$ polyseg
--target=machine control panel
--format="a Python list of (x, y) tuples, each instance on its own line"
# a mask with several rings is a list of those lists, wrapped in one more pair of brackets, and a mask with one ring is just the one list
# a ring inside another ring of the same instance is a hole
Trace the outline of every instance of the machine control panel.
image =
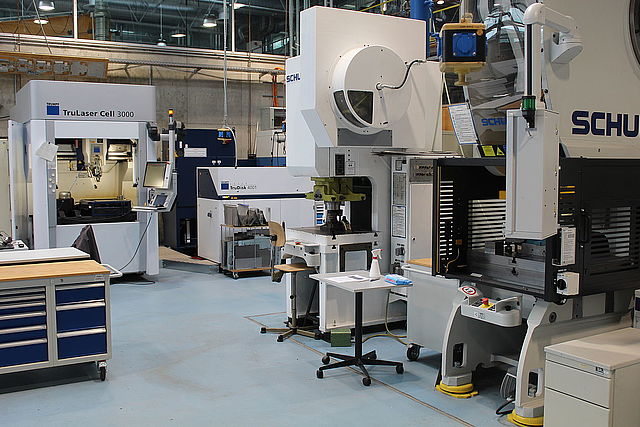
[(345, 155), (343, 154), (336, 154), (335, 157), (335, 174), (338, 175), (345, 175), (346, 169), (346, 162)]

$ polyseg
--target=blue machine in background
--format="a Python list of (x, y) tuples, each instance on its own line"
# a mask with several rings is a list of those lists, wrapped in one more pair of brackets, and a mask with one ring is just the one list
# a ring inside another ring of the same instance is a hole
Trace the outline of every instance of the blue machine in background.
[(163, 214), (164, 244), (176, 250), (187, 253), (195, 252), (197, 245), (197, 200), (196, 167), (233, 167), (235, 163), (236, 149), (236, 144), (231, 131), (214, 129), (184, 129), (181, 139), (182, 143), (181, 148), (177, 150), (177, 156), (175, 163), (178, 178), (177, 183), (177, 197), (173, 208), (170, 212)]

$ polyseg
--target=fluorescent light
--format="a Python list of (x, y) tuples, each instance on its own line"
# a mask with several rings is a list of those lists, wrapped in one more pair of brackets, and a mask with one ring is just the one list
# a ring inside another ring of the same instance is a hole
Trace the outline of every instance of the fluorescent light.
[(445, 3), (445, 1), (443, 0), (438, 0), (437, 3), (439, 5), (441, 5)]
[(45, 11), (51, 11), (55, 9), (55, 6), (53, 1), (51, 0), (40, 0), (38, 6), (39, 9)]
[(40, 25), (44, 25), (49, 23), (49, 20), (45, 18), (39, 18), (41, 19), (35, 18), (33, 22), (36, 24)]
[(206, 28), (210, 28), (218, 26), (217, 25), (217, 24), (215, 16), (210, 15), (206, 15), (203, 20), (202, 27)]
[(233, 7), (233, 8), (237, 10), (237, 9), (247, 6), (246, 4), (237, 2), (234, 2)]
[(171, 35), (172, 38), (182, 38), (186, 37), (187, 34), (184, 32), (180, 30), (175, 30)]

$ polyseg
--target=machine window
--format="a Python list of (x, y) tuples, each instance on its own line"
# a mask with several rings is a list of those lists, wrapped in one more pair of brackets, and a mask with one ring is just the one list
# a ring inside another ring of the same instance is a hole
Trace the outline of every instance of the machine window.
[(357, 91), (349, 90), (348, 95), (349, 101), (351, 105), (357, 116), (368, 124), (372, 124), (373, 120), (373, 92), (369, 91)]
[(335, 91), (334, 94), (334, 99), (339, 110), (343, 117), (355, 126), (362, 128), (366, 126), (362, 124), (362, 123), (358, 121), (352, 113), (347, 104), (347, 100), (346, 99), (343, 91)]

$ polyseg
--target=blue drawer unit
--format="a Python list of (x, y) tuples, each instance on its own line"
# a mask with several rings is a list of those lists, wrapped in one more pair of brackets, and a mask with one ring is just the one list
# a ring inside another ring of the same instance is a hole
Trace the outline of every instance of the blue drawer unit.
[(56, 307), (57, 332), (66, 332), (83, 330), (95, 328), (106, 327), (106, 307), (104, 302), (92, 302), (90, 303), (65, 305)]
[(24, 341), (16, 343), (0, 344), (0, 367), (14, 366), (40, 362), (44, 362), (48, 360), (48, 348), (46, 339), (38, 339), (40, 340)]
[(60, 286), (56, 288), (56, 304), (58, 305), (99, 300), (104, 300), (105, 296), (105, 290), (104, 283), (94, 283), (92, 284), (87, 284), (64, 286)]
[(23, 341), (27, 341), (37, 339), (47, 338), (47, 330), (45, 325), (41, 325), (37, 326), (34, 326), (19, 328), (0, 330), (0, 344), (18, 342)]
[(101, 380), (106, 380), (106, 361), (111, 358), (111, 345), (109, 303), (109, 270), (92, 260), (66, 260), (62, 261), (28, 262), (17, 265), (0, 265), (0, 375), (17, 372), (90, 362), (95, 364)]
[(0, 316), (23, 313), (37, 312), (46, 311), (46, 304), (44, 298), (43, 300), (6, 304), (0, 304)]
[(58, 359), (66, 359), (107, 353), (107, 342), (106, 329), (101, 328), (97, 329), (68, 333), (58, 334)]
[(15, 314), (10, 315), (0, 316), (0, 329), (8, 329), (20, 327), (40, 325), (46, 325), (46, 314), (45, 310), (40, 312), (36, 312)]

